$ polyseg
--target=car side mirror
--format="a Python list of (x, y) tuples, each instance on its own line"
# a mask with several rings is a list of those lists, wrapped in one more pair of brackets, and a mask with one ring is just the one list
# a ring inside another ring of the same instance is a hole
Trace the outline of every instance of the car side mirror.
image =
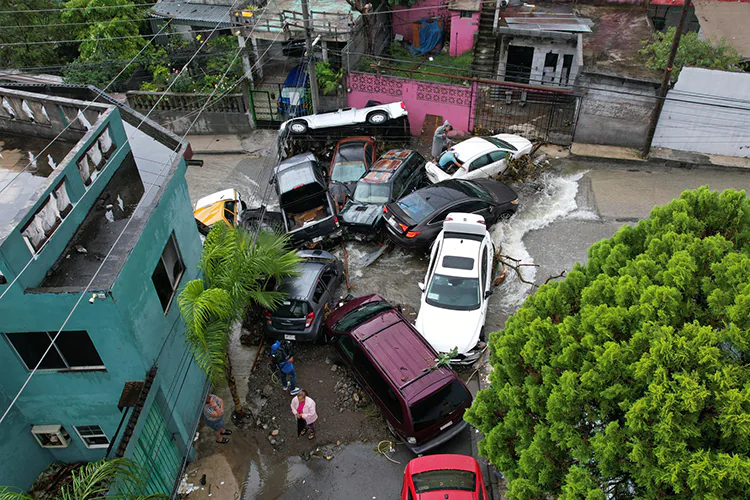
[(489, 298), (493, 293), (493, 289), (492, 291), (491, 289), (486, 291), (484, 296), (485, 298)]
[(421, 291), (424, 291), (425, 287), (425, 284), (421, 282), (417, 284), (419, 285), (418, 286)]

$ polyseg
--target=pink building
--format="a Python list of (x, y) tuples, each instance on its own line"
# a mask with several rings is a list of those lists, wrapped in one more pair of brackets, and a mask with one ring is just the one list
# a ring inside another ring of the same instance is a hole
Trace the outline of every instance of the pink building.
[(480, 0), (421, 0), (409, 7), (393, 7), (392, 21), (394, 35), (401, 35), (403, 39), (413, 43), (417, 33), (419, 21), (424, 18), (442, 18), (445, 29), (445, 39), (449, 46), (450, 55), (455, 57), (468, 51), (473, 48), (479, 23)]

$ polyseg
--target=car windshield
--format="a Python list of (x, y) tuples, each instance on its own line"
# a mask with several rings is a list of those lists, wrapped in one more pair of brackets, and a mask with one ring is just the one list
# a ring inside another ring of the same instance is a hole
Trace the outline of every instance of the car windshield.
[(358, 182), (353, 198), (356, 201), (363, 203), (384, 204), (389, 202), (390, 192), (390, 185), (385, 183), (378, 183)]
[(482, 138), (501, 149), (512, 151), (517, 151), (516, 147), (509, 143), (501, 140), (495, 137), (484, 137)]
[(479, 280), (475, 278), (455, 277), (436, 274), (433, 277), (427, 292), (426, 302), (431, 305), (442, 308), (456, 310), (473, 310), (480, 307), (480, 293)]
[(392, 308), (387, 302), (381, 301), (370, 302), (356, 308), (345, 315), (333, 325), (333, 330), (340, 332), (347, 332), (352, 330), (361, 324), (374, 317)]
[(366, 167), (364, 161), (364, 149), (362, 144), (353, 144), (340, 147), (335, 158), (331, 180), (337, 182), (353, 182), (358, 180), (366, 174)]
[(472, 491), (476, 491), (476, 477), (473, 472), (462, 470), (434, 470), (411, 475), (417, 495), (433, 491), (446, 491), (451, 490)]
[(399, 200), (397, 204), (411, 219), (418, 223), (425, 219), (437, 210), (442, 207), (441, 201), (446, 200), (438, 196), (434, 196), (435, 193), (429, 192), (421, 192), (417, 191)]
[(445, 422), (451, 414), (463, 405), (471, 402), (471, 395), (465, 387), (458, 380), (454, 380), (421, 400), (411, 405), (410, 410), (415, 431), (418, 432), (426, 429), (434, 425), (441, 424)]
[(473, 182), (464, 180), (454, 180), (458, 188), (469, 196), (473, 196), (487, 201), (494, 201), (494, 197), (485, 189), (481, 186)]
[(311, 311), (307, 302), (298, 300), (285, 300), (273, 314), (274, 317), (283, 318), (303, 318)]

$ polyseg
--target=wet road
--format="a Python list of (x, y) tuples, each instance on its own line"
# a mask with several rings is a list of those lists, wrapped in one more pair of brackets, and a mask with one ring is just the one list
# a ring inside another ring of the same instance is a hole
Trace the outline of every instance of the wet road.
[[(632, 224), (648, 215), (653, 206), (668, 202), (685, 190), (707, 184), (716, 189), (750, 189), (750, 172), (714, 168), (668, 169), (646, 164), (634, 168), (628, 165), (560, 160), (553, 171), (535, 182), (517, 188), (520, 200), (518, 213), (509, 222), (496, 225), (492, 230), (493, 238), (504, 254), (536, 267), (523, 267), (524, 279), (538, 283), (585, 260), (588, 247), (600, 239), (609, 237), (624, 224)], [(391, 463), (375, 451), (376, 443), (355, 443), (331, 450), (332, 460), (312, 458), (308, 462), (298, 457), (283, 457), (260, 445), (256, 453), (248, 454), (249, 474), (244, 485), (243, 499), (343, 499), (398, 498), (404, 465), (412, 456), (402, 445), (397, 445), (392, 458), (403, 463), (399, 465)], [(373, 266), (361, 267), (367, 258), (378, 246), (348, 243), (350, 281), (355, 285), (352, 294), (378, 293), (393, 302), (418, 307), (420, 295), (417, 283), (423, 280), (428, 259), (396, 250), (383, 256)], [(189, 170), (188, 179), (192, 199), (226, 187), (238, 187), (248, 200), (259, 200), (267, 184), (268, 159), (243, 157), (228, 160), (220, 167)], [(508, 316), (519, 307), (531, 289), (510, 271), (507, 279), (490, 298), (487, 325), (489, 331), (501, 330)], [(468, 431), (435, 452), (470, 454), (475, 430)]]

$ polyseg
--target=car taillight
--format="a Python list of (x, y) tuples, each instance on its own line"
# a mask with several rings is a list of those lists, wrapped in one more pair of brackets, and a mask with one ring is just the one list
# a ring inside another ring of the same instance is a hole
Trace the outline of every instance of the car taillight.
[(403, 231), (401, 232), (406, 232), (408, 230), (408, 226), (404, 224), (400, 223), (398, 223), (399, 228)]
[(383, 208), (383, 212), (387, 214), (388, 212), (387, 206), (384, 206)]
[(403, 102), (400, 102), (401, 108), (405, 110), (406, 110), (406, 107), (405, 102), (401, 101)]
[(271, 325), (272, 323), (271, 315), (270, 311), (266, 310), (265, 309), (264, 314), (267, 324)]
[(446, 216), (445, 221), (453, 221), (453, 218), (451, 217), (447, 217)]
[(422, 232), (419, 231), (410, 231), (405, 234), (406, 238), (413, 238), (417, 236)]
[(315, 314), (314, 312), (310, 312), (306, 317), (306, 319), (305, 328), (309, 328), (314, 320)]
[(292, 189), (296, 189), (294, 190), (304, 187), (304, 184), (301, 184), (296, 186)]
[(339, 224), (339, 220), (337, 216), (334, 216), (333, 219), (337, 226)]

